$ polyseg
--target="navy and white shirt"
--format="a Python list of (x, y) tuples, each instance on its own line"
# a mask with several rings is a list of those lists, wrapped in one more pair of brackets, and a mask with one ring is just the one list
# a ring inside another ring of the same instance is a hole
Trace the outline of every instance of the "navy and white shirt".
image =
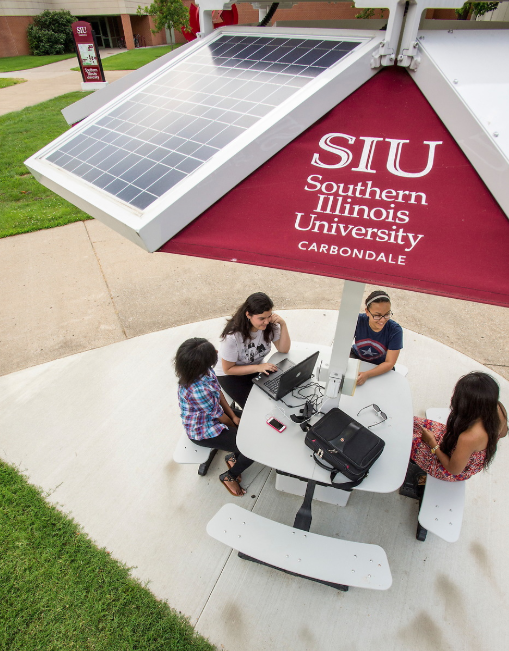
[(369, 317), (365, 313), (361, 313), (358, 318), (352, 351), (362, 360), (378, 365), (386, 361), (386, 354), (388, 350), (401, 350), (403, 347), (403, 332), (401, 326), (396, 322), (392, 320), (387, 321), (381, 331), (377, 332), (373, 331), (369, 325)]

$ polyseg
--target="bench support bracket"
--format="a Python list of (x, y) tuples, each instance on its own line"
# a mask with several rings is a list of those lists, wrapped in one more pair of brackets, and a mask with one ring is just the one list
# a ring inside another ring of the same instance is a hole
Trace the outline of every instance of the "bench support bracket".
[(317, 579), (307, 576), (292, 572), (269, 564), (247, 555), (241, 552), (238, 552), (238, 557), (244, 560), (246, 560), (269, 567), (276, 570), (283, 572), (287, 574), (322, 584), (327, 586), (344, 592), (348, 591), (349, 586), (345, 585), (328, 582)]
[(312, 519), (312, 501), (316, 485), (316, 482), (309, 480), (307, 486), (303, 502), (299, 510), (296, 515), (294, 522), (294, 528), (306, 531), (310, 530)]
[(208, 459), (206, 461), (199, 465), (198, 473), (201, 477), (202, 476), (206, 475), (211, 464), (218, 450), (216, 449), (211, 449), (210, 452)]

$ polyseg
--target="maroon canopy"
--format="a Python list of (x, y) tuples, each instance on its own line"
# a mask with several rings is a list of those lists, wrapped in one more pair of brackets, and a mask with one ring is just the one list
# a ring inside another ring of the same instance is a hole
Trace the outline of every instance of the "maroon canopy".
[(406, 70), (394, 67), (380, 72), (221, 199), (160, 249), (167, 252), (246, 263), (413, 290), (509, 307), (509, 221)]

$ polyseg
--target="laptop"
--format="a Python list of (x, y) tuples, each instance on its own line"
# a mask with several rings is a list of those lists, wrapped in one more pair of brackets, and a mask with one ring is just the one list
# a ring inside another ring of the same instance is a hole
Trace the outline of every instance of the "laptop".
[(295, 364), (286, 358), (279, 362), (277, 366), (279, 370), (267, 376), (263, 374), (253, 379), (253, 383), (259, 387), (275, 400), (279, 400), (285, 396), (311, 377), (320, 352), (316, 352), (306, 359), (299, 363)]

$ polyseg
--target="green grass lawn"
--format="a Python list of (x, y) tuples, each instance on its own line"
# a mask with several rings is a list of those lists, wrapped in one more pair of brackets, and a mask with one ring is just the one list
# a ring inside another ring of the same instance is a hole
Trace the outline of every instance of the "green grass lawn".
[(4, 651), (213, 651), (213, 646), (196, 633), (184, 617), (174, 611), (164, 602), (158, 601), (152, 593), (131, 577), (128, 568), (112, 558), (107, 550), (97, 548), (75, 522), (45, 501), (40, 491), (29, 484), (25, 478), (12, 467), (0, 461), (0, 613), (0, 648)]
[(0, 117), (0, 237), (54, 227), (90, 218), (89, 216), (42, 185), (30, 174), (24, 163), (27, 158), (60, 135), (69, 128), (60, 111), (65, 107), (84, 97), (85, 93), (77, 91), (47, 101)]
[(27, 81), (26, 79), (18, 78), (0, 78), (0, 89), (3, 88), (18, 84), (23, 83)]
[[(147, 48), (138, 48), (114, 55), (108, 57), (102, 60), (103, 69), (107, 71), (120, 70), (135, 70), (160, 57), (178, 47), (180, 45), (166, 46)], [(77, 67), (70, 70), (81, 70)]]
[(34, 68), (42, 66), (59, 61), (76, 57), (76, 55), (72, 53), (60, 55), (51, 55), (39, 56), (27, 55), (11, 57), (6, 57), (0, 58), (0, 73), (5, 72), (9, 72)]

